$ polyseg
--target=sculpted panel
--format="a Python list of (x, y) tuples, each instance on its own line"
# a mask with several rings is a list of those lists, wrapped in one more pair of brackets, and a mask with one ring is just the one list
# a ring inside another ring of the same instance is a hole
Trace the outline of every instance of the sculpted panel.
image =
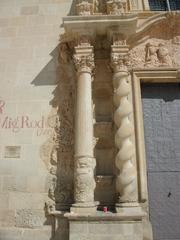
[(49, 198), (46, 203), (46, 209), (48, 213), (57, 209), (68, 209), (73, 200), (73, 156), (73, 146), (74, 142), (73, 121), (74, 97), (74, 70), (71, 57), (70, 51), (71, 51), (70, 47), (65, 41), (60, 44), (58, 60), (59, 64), (57, 68), (57, 86), (54, 92), (54, 97), (51, 102), (51, 104), (53, 107), (53, 118), (51, 115), (49, 119), (50, 124), (53, 129), (53, 133), (51, 137), (45, 142), (41, 148), (41, 157), (44, 162), (49, 173), (48, 178), (48, 187), (49, 185), (48, 196)]
[(180, 36), (177, 36), (172, 39), (168, 40), (157, 39), (153, 38), (149, 39), (130, 50), (129, 55), (132, 68), (133, 67), (144, 68), (169, 67), (179, 67), (180, 65)]

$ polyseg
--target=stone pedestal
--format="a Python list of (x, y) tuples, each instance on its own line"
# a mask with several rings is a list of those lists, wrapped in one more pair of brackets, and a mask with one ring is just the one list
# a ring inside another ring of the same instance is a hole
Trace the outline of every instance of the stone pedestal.
[(74, 214), (65, 214), (69, 221), (69, 226), (70, 230), (69, 239), (72, 240), (110, 240), (108, 239), (115, 240), (143, 240), (143, 231), (142, 220), (143, 216), (142, 212), (124, 213), (118, 214), (120, 213), (114, 214), (109, 212), (105, 213), (101, 212), (97, 213), (94, 215), (89, 216)]

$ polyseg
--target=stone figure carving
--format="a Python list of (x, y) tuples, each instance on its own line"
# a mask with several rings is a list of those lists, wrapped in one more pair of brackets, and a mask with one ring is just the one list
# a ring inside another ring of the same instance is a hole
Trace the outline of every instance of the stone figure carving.
[(128, 55), (121, 55), (118, 53), (112, 53), (111, 56), (111, 64), (112, 68), (116, 70), (117, 71), (125, 71), (125, 72), (127, 71), (128, 61)]
[(55, 207), (55, 203), (51, 201), (47, 201), (46, 203), (45, 201), (45, 209), (48, 215), (49, 214), (50, 214), (56, 210)]
[(146, 64), (145, 62), (145, 66), (157, 66), (158, 62), (157, 53), (157, 48), (154, 44), (148, 43), (147, 42), (145, 49), (146, 53), (145, 60)]
[(93, 9), (94, 13), (98, 13), (99, 11), (99, 1), (98, 0), (94, 0), (93, 3)]
[(147, 43), (145, 49), (146, 53), (145, 58), (145, 66), (148, 67), (168, 66), (172, 66), (172, 60), (169, 54), (169, 52), (164, 43), (159, 43), (159, 44), (157, 47), (156, 45), (151, 43)]
[(95, 164), (96, 166), (95, 159), (93, 158), (83, 157), (75, 160), (75, 170), (76, 168), (75, 177), (75, 186), (74, 195), (76, 202), (93, 202), (94, 200), (94, 191), (91, 190), (94, 189), (95, 189), (94, 172)]
[(92, 15), (93, 13), (93, 4), (88, 2), (87, 0), (82, 0), (80, 3), (76, 4), (77, 15), (84, 16)]
[(177, 44), (175, 45), (180, 45), (180, 36), (177, 36), (173, 38), (172, 43)]
[(111, 15), (120, 15), (126, 12), (127, 12), (127, 4), (126, 0), (109, 0), (111, 1), (107, 1), (107, 13)]
[(166, 48), (164, 43), (160, 43), (158, 47), (157, 54), (158, 59), (160, 64), (160, 66), (172, 66), (172, 60), (169, 54), (169, 52), (167, 48)]

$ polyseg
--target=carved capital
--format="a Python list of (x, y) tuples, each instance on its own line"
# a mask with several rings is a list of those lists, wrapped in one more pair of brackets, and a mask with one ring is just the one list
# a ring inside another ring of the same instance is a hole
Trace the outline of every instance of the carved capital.
[(127, 72), (128, 70), (129, 61), (129, 57), (128, 53), (129, 49), (127, 45), (126, 44), (125, 40), (121, 40), (124, 41), (119, 43), (123, 44), (122, 43), (125, 45), (119, 45), (121, 44), (116, 45), (112, 45), (111, 61), (111, 65), (115, 73), (116, 72)]
[(77, 47), (75, 47), (74, 62), (76, 69), (78, 73), (85, 72), (93, 73), (91, 72), (93, 71), (95, 66), (94, 61), (93, 47), (88, 44), (82, 43)]

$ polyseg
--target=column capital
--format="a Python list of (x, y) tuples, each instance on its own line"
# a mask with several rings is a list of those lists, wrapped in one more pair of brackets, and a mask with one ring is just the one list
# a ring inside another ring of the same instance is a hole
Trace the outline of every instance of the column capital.
[(128, 51), (129, 53), (129, 46), (127, 45), (125, 40), (115, 40), (117, 41), (113, 41), (113, 45), (111, 47), (111, 65), (115, 73), (116, 72), (128, 72), (129, 58)]
[(91, 74), (93, 71), (95, 67), (94, 60), (93, 46), (92, 46), (88, 43), (82, 43), (75, 47), (74, 62), (77, 72), (80, 73), (86, 72)]

